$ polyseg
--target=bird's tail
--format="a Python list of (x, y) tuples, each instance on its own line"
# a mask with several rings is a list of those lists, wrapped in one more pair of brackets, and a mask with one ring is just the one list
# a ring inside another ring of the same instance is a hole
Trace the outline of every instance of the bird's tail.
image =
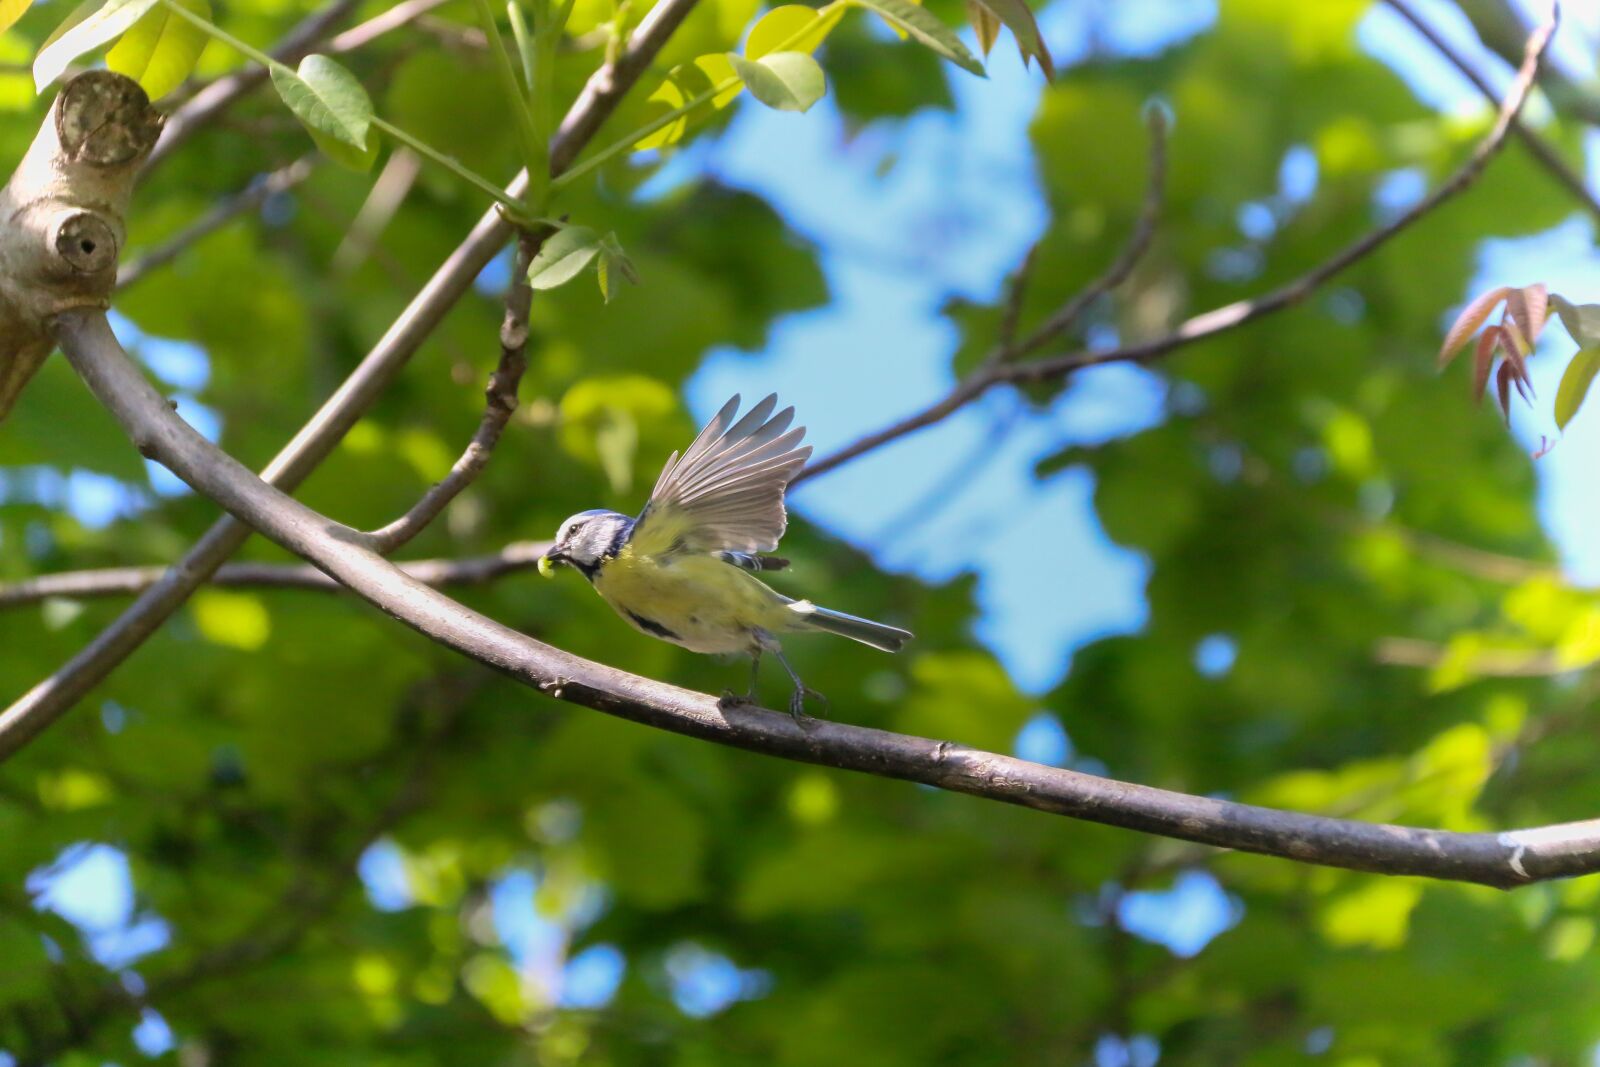
[(898, 652), (914, 635), (906, 630), (817, 606), (808, 601), (798, 600), (787, 605), (789, 610), (799, 616), (801, 628), (816, 629), (848, 638), (887, 652)]

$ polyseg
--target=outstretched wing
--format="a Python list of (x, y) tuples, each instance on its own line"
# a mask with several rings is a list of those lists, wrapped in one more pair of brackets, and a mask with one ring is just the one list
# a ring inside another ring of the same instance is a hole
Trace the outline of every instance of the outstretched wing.
[(792, 407), (772, 415), (778, 399), (772, 394), (735, 422), (741, 398), (736, 395), (722, 408), (681, 455), (675, 453), (664, 468), (629, 540), (640, 553), (654, 555), (678, 552), (710, 553), (727, 551), (746, 553), (773, 551), (787, 527), (783, 496), (788, 482), (802, 469), (812, 449), (799, 446), (805, 428), (789, 429), (795, 415)]

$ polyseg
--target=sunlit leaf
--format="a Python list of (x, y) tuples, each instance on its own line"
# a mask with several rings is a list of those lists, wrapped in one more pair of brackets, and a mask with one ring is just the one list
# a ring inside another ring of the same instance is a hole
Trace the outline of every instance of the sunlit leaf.
[(679, 142), (695, 119), (725, 107), (740, 95), (744, 87), (727, 55), (723, 53), (701, 55), (691, 62), (674, 68), (663, 83), (648, 97), (648, 101), (659, 106), (661, 112), (670, 112), (705, 94), (727, 86), (710, 98), (710, 111), (703, 109), (681, 115), (660, 129), (638, 140), (634, 146), (638, 151), (666, 147)]
[(736, 54), (729, 54), (729, 60), (745, 85), (757, 100), (777, 110), (805, 112), (826, 93), (826, 81), (821, 67), (807, 54), (795, 52), (769, 53), (758, 60), (750, 60)]
[(117, 39), (151, 10), (159, 0), (108, 0), (103, 6), (43, 47), (35, 59), (33, 67), (35, 86), (40, 91), (58, 79), (75, 58)]
[(569, 281), (591, 263), (600, 252), (600, 239), (594, 230), (581, 226), (567, 226), (548, 237), (528, 268), (528, 283), (536, 290), (552, 289)]
[[(136, 80), (152, 100), (160, 98), (179, 86), (192, 72), (207, 42), (206, 34), (199, 28), (161, 4), (147, 13), (126, 32), (106, 56), (107, 68)], [(207, 20), (212, 16), (209, 0), (175, 0), (186, 9)]]
[(0, 32), (4, 32), (17, 22), (21, 17), (31, 7), (31, 0), (0, 0)]
[(377, 139), (371, 132), (373, 108), (370, 98), (358, 80), (344, 67), (326, 56), (311, 54), (304, 58), (295, 72), (279, 65), (272, 68), (271, 77), (280, 97), (301, 122), (320, 149), (341, 165), (357, 170), (368, 170), (377, 156)]
[(1564, 372), (1557, 391), (1554, 408), (1554, 416), (1558, 427), (1564, 429), (1581, 408), (1597, 372), (1600, 368), (1600, 347), (1587, 347), (1579, 350), (1572, 358)]
[(951, 29), (930, 12), (908, 0), (851, 0), (855, 4), (874, 11), (893, 27), (903, 32), (963, 69), (980, 76), (985, 76), (983, 66), (970, 52)]
[(772, 9), (752, 28), (746, 40), (744, 55), (753, 61), (775, 51), (814, 52), (843, 17), (846, 9), (839, 7), (823, 16), (815, 9), (801, 5), (789, 4)]

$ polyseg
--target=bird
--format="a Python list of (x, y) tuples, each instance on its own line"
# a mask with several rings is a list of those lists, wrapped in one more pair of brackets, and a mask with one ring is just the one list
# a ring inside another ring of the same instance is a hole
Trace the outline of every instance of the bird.
[(708, 422), (685, 451), (672, 453), (637, 518), (604, 508), (578, 512), (561, 523), (552, 547), (541, 556), (536, 569), (548, 579), (560, 564), (578, 570), (617, 613), (638, 631), (701, 654), (749, 654), (752, 662), (748, 693), (723, 692), (722, 707), (755, 702), (762, 655), (769, 652), (783, 666), (794, 687), (788, 708), (797, 723), (804, 720), (807, 696), (827, 705), (824, 695), (806, 686), (783, 652), (780, 636), (819, 631), (842, 636), (883, 651), (898, 652), (913, 636), (909, 631), (784, 596), (755, 575), (788, 566), (788, 561), (771, 555), (786, 530), (785, 491), (811, 454), (791, 406), (774, 414), (778, 401), (773, 393), (738, 418), (742, 398), (735, 394)]

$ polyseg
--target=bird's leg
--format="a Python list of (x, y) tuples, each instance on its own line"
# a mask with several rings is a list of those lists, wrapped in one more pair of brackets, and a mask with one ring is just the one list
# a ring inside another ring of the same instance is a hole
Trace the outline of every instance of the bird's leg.
[(821, 693), (806, 686), (798, 674), (788, 662), (777, 643), (773, 640), (769, 647), (790, 677), (795, 687), (790, 700), (789, 709), (796, 722), (800, 723), (807, 718), (804, 709), (804, 701), (807, 696), (813, 697), (822, 703), (825, 710), (828, 706), (827, 698)]
[(724, 690), (719, 700), (719, 706), (725, 709), (731, 707), (742, 705), (757, 705), (757, 686), (762, 647), (758, 644), (751, 647), (751, 672), (748, 692), (742, 696), (729, 689)]

